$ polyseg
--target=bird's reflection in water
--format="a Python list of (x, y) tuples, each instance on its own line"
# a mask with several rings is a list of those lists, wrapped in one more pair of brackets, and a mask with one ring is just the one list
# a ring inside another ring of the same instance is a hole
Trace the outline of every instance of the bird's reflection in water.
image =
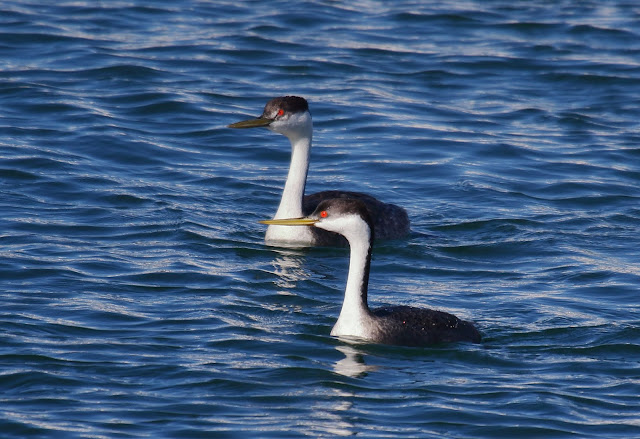
[[(357, 393), (347, 390), (341, 384), (339, 387), (327, 389), (331, 396), (328, 400), (319, 398), (312, 408), (313, 417), (309, 426), (311, 431), (320, 431), (335, 437), (342, 436), (353, 436), (357, 434), (356, 426), (353, 422), (354, 401), (358, 399)], [(368, 372), (378, 368), (373, 366), (367, 366), (364, 362), (364, 354), (353, 344), (343, 344), (335, 348), (346, 357), (334, 363), (333, 371), (340, 375), (352, 378), (360, 378), (366, 376)], [(351, 340), (340, 340), (347, 343)], [(343, 382), (339, 378), (336, 382)]]
[(290, 290), (295, 289), (298, 282), (306, 280), (310, 278), (310, 273), (305, 268), (305, 264), (306, 258), (304, 253), (300, 251), (285, 249), (283, 250), (279, 249), (275, 252), (279, 255), (272, 261), (276, 277), (274, 281), (277, 286), (284, 290), (279, 290), (277, 294), (292, 294)]
[(365, 364), (364, 358), (364, 354), (353, 345), (342, 345), (335, 348), (346, 356), (342, 359), (336, 362), (333, 367), (334, 372), (342, 375), (354, 378), (360, 378), (366, 376), (369, 372), (377, 370), (377, 366), (370, 366)]
[[(338, 437), (353, 436), (357, 434), (356, 426), (354, 425), (352, 413), (354, 406), (354, 398), (358, 398), (356, 394), (339, 388), (326, 389), (328, 398), (316, 398), (316, 401), (312, 404), (311, 416), (305, 420), (306, 426), (309, 434), (315, 437), (330, 435), (329, 437)], [(315, 431), (322, 434), (314, 435)]]

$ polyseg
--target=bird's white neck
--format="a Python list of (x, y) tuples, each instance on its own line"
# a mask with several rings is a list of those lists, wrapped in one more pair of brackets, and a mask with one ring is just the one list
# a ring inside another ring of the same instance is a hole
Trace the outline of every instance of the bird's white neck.
[(291, 218), (302, 217), (302, 202), (304, 194), (310, 158), (311, 140), (311, 134), (307, 136), (295, 138), (290, 138), (292, 148), (291, 161), (286, 182), (284, 187), (280, 204), (274, 219)]
[(344, 235), (350, 243), (350, 263), (343, 304), (339, 317), (331, 332), (335, 336), (366, 337), (367, 323), (371, 317), (371, 313), (368, 307), (367, 298), (369, 271), (371, 256), (370, 233), (368, 226), (355, 227), (350, 233)]
[[(287, 178), (282, 194), (280, 205), (273, 219), (297, 218), (303, 216), (302, 205), (309, 165), (312, 140), (312, 125), (310, 113), (306, 113), (291, 117), (290, 124), (296, 127), (285, 131), (275, 127), (271, 130), (285, 134), (290, 140), (292, 149), (291, 160)], [(310, 229), (306, 227), (293, 227), (270, 225), (267, 230), (265, 237), (266, 241), (281, 241), (307, 244), (313, 242), (313, 235)]]

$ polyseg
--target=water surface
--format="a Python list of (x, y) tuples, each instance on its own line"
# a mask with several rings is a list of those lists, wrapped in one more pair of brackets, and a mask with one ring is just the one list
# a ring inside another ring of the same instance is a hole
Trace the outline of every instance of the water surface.
[[(640, 9), (632, 2), (396, 2), (387, 6), (378, 2), (219, 2), (58, 2), (54, 4), (8, 0), (0, 6), (0, 427), (2, 437), (374, 437), (504, 438), (521, 437), (640, 438), (640, 310), (638, 306), (640, 191)], [(274, 215), (287, 170), (290, 148), (286, 139), (264, 130), (229, 130), (225, 125), (260, 113), (267, 99), (290, 93), (308, 98), (316, 127), (307, 192), (329, 189), (360, 190), (406, 207), (412, 220), (412, 236), (375, 245), (369, 297), (373, 305), (406, 304), (442, 309), (475, 322), (485, 336), (481, 345), (457, 344), (422, 349), (346, 343), (328, 336), (340, 308), (347, 266), (347, 249), (285, 249), (264, 246), (261, 220)]]

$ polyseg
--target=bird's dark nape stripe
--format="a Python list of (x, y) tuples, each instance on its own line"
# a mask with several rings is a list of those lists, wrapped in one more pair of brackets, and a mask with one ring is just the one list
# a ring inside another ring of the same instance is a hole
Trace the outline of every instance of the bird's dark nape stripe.
[(368, 288), (373, 245), (375, 238), (374, 224), (366, 204), (361, 200), (355, 198), (343, 197), (326, 199), (319, 203), (314, 212), (317, 213), (326, 210), (337, 211), (343, 215), (359, 215), (365, 222), (369, 229), (369, 238), (365, 269), (363, 279), (361, 283), (361, 296), (365, 304), (368, 302)]

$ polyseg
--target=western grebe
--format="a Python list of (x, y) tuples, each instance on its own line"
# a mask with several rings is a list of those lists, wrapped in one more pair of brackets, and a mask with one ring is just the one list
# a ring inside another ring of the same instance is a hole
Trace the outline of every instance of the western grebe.
[(464, 321), (449, 313), (428, 309), (405, 306), (386, 307), (370, 310), (367, 302), (369, 274), (374, 233), (371, 219), (365, 206), (361, 201), (350, 199), (334, 199), (321, 202), (313, 213), (307, 217), (294, 219), (277, 219), (260, 222), (271, 225), (301, 225), (312, 226), (340, 234), (346, 238), (350, 247), (350, 261), (343, 305), (337, 321), (331, 332), (333, 336), (355, 337), (379, 343), (410, 346), (422, 346), (439, 343), (462, 341), (478, 343), (481, 339), (481, 335), (471, 322)]
[[(376, 236), (380, 239), (393, 239), (402, 237), (408, 234), (410, 225), (408, 215), (404, 209), (395, 205), (382, 202), (369, 195), (357, 192), (339, 191), (325, 191), (306, 196), (304, 194), (309, 164), (312, 139), (312, 120), (307, 101), (303, 97), (291, 96), (273, 98), (267, 103), (261, 116), (257, 118), (239, 122), (229, 125), (230, 128), (243, 128), (266, 127), (270, 130), (284, 135), (289, 139), (292, 149), (291, 161), (289, 171), (275, 219), (300, 217), (312, 213), (322, 200), (336, 198), (354, 198), (362, 200), (365, 204), (369, 213), (373, 219)], [(301, 245), (334, 245), (342, 240), (336, 234), (313, 228), (294, 228), (269, 225), (264, 239), (269, 243), (274, 242), (291, 243)]]

